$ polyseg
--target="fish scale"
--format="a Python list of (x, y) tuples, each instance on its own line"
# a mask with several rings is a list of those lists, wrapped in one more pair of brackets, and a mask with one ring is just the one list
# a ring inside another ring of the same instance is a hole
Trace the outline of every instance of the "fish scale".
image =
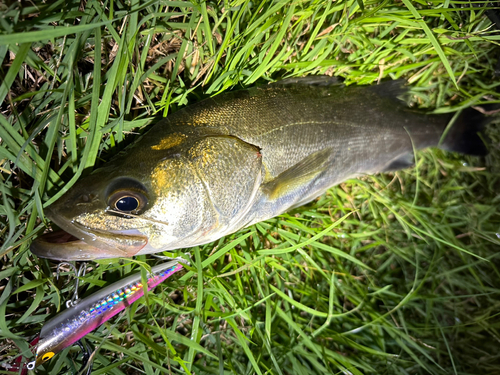
[[(411, 166), (414, 150), (438, 145), (442, 134), (454, 114), (429, 114), (409, 108), (399, 97), (406, 92), (401, 81), (386, 82), (375, 86), (345, 86), (329, 76), (286, 80), (275, 84), (221, 94), (182, 109), (158, 123), (124, 154), (118, 156), (77, 183), (58, 201), (47, 209), (47, 214), (60, 228), (76, 237), (73, 241), (55, 241), (58, 232), (40, 237), (32, 243), (31, 250), (38, 256), (64, 260), (106, 258), (151, 253), (205, 244), (257, 222), (271, 218), (315, 198), (334, 185), (356, 176), (396, 170)], [(467, 109), (460, 115), (440, 146), (446, 150), (484, 156), (487, 150), (478, 133), (489, 120), (473, 109)], [(120, 208), (119, 198), (133, 205), (130, 211)], [(87, 201), (82, 198), (90, 195), (97, 198)]]

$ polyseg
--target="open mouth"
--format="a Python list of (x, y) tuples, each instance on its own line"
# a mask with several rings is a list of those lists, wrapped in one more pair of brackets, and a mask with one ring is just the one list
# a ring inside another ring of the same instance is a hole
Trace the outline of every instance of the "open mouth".
[(82, 235), (81, 239), (63, 230), (55, 231), (44, 234), (33, 241), (29, 249), (38, 257), (52, 259), (62, 261), (79, 261), (110, 258), (125, 257), (131, 257), (137, 254), (148, 242), (147, 237), (141, 234), (128, 234), (99, 231), (83, 231), (75, 226), (72, 230)]
[(51, 232), (45, 234), (40, 237), (39, 238), (48, 243), (64, 243), (76, 241), (79, 241), (79, 239), (69, 233), (66, 232), (62, 230)]
[(32, 253), (41, 258), (45, 258), (63, 261), (99, 259), (98, 256), (100, 249), (96, 247), (88, 245), (87, 243), (64, 231), (60, 230), (58, 231), (50, 232), (43, 235), (33, 241), (30, 247)]

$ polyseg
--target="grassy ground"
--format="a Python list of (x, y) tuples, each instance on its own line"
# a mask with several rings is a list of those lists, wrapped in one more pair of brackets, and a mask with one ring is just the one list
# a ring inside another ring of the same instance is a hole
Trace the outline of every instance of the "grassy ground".
[[(206, 96), (292, 76), (328, 74), (344, 77), (348, 84), (375, 84), (382, 79), (404, 78), (412, 84), (413, 105), (438, 112), (447, 112), (500, 99), (493, 72), (499, 53), (500, 37), (484, 14), (485, 4), (453, 1), (249, 1), (197, 2), (171, 1), (60, 1), (0, 3), (0, 165), (1, 179), (0, 234), (2, 238), (0, 280), (0, 373), (19, 352), (29, 353), (27, 343), (72, 295), (73, 282), (54, 279), (54, 263), (34, 257), (29, 251), (30, 241), (51, 225), (39, 219), (45, 206), (59, 197), (66, 188), (124, 148), (155, 119)], [(495, 125), (490, 127), (490, 155), (482, 160), (432, 150), (418, 153), (417, 168), (354, 180), (333, 188), (313, 203), (205, 246), (179, 251), (192, 253), (192, 267), (183, 275), (172, 279), (87, 337), (96, 348), (93, 374), (401, 374), (500, 374), (500, 133)], [(90, 264), (81, 292), (88, 294), (138, 268), (128, 260)], [(58, 374), (80, 368), (78, 352), (74, 347), (53, 358), (39, 373)], [(160, 261), (152, 257), (140, 256), (151, 265)]]

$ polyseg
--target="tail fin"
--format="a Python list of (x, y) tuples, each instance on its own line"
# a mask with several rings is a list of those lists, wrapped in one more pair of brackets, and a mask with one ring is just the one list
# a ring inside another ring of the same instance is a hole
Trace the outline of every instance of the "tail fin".
[(484, 141), (486, 137), (483, 132), (485, 127), (493, 118), (487, 116), (472, 108), (468, 108), (463, 110), (459, 117), (452, 125), (445, 137), (444, 141), (440, 147), (445, 150), (457, 152), (470, 155), (481, 156), (488, 154), (488, 150)]

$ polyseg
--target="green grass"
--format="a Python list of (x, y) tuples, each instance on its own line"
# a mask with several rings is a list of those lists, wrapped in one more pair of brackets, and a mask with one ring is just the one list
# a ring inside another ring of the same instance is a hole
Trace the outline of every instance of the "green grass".
[[(499, 102), (498, 79), (493, 77), (500, 37), (484, 14), (485, 4), (453, 1), (247, 1), (219, 2), (149, 1), (58, 1), (52, 2), (10, 2), (0, 4), (0, 173), (0, 223), (2, 264), (0, 274), (0, 364), (8, 363), (21, 352), (29, 355), (28, 342), (71, 296), (74, 284), (67, 279), (54, 280), (55, 263), (35, 258), (29, 251), (29, 242), (51, 225), (43, 216), (43, 208), (57, 199), (78, 179), (116, 154), (158, 118), (209, 95), (293, 76), (329, 74), (344, 77), (347, 84), (375, 84), (382, 79), (405, 79), (412, 84), (412, 105), (439, 112), (448, 112), (490, 101)], [(178, 250), (191, 253), (191, 265), (185, 274), (171, 279), (87, 337), (96, 348), (93, 374), (427, 374), (500, 374), (500, 137), (497, 124), (489, 128), (491, 154), (483, 160), (431, 150), (418, 153), (418, 168), (353, 180), (333, 188), (310, 204), (202, 247)], [(138, 268), (134, 262), (91, 263), (80, 293), (88, 294)], [(39, 373), (58, 374), (80, 368), (78, 350), (72, 348), (54, 357)], [(160, 260), (140, 255), (139, 260), (154, 264)]]

